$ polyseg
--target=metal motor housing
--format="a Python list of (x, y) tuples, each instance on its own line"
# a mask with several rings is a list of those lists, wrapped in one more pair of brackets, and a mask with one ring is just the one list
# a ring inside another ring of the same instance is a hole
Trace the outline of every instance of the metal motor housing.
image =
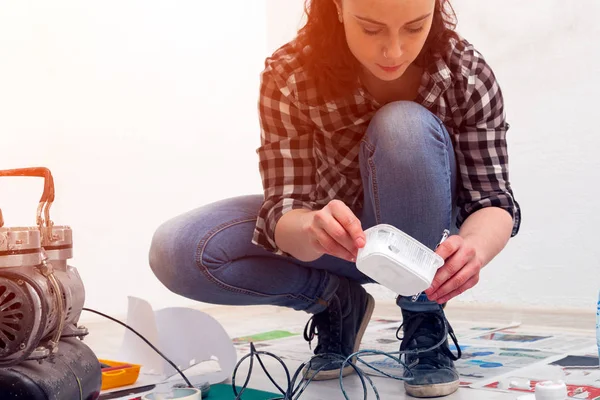
[(58, 351), (58, 343), (62, 337), (82, 337), (87, 334), (87, 330), (77, 325), (85, 301), (85, 292), (83, 283), (76, 269), (67, 263), (73, 254), (73, 235), (70, 226), (55, 226), (50, 217), (50, 209), (55, 196), (54, 181), (50, 171), (43, 167), (0, 170), (0, 177), (44, 177), (44, 189), (37, 209), (35, 226), (5, 227), (2, 213), (0, 209), (0, 367), (12, 366), (26, 360), (39, 360), (50, 356)]
[[(87, 329), (77, 326), (85, 298), (84, 285), (76, 269), (68, 265), (67, 260), (72, 258), (72, 232), (69, 226), (58, 226), (52, 228), (52, 236), (46, 238), (43, 244), (40, 230), (36, 227), (20, 227), (0, 228), (0, 366), (15, 364), (26, 359), (39, 359), (47, 357), (56, 350), (57, 338), (74, 336), (81, 337), (87, 334)], [(58, 286), (62, 304), (58, 304), (57, 291), (48, 275), (49, 268)]]

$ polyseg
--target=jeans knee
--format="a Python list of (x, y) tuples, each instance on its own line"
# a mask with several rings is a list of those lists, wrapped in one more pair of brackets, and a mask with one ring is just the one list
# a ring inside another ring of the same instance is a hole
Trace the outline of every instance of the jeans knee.
[(173, 255), (182, 250), (178, 248), (177, 240), (174, 239), (174, 230), (172, 221), (166, 221), (157, 228), (152, 237), (149, 252), (149, 265), (156, 278), (168, 289), (176, 293), (180, 293), (178, 282), (178, 275), (182, 275), (177, 271), (178, 266), (174, 264), (174, 259)]
[(397, 101), (386, 105), (376, 112), (371, 121), (367, 130), (365, 140), (368, 146), (374, 147), (393, 156), (402, 155), (402, 159), (406, 160), (408, 155), (412, 157), (427, 154), (432, 141), (448, 144), (449, 140), (448, 134), (438, 117), (421, 105), (411, 101)]
[(201, 302), (214, 303), (222, 296), (223, 288), (227, 287), (229, 276), (225, 273), (229, 264), (233, 261), (252, 255), (258, 251), (250, 242), (256, 218), (256, 211), (258, 200), (253, 197), (230, 199), (210, 204), (180, 215), (161, 224), (154, 233), (151, 240), (149, 252), (149, 265), (155, 276), (166, 288), (175, 293)]
[(179, 295), (203, 302), (210, 302), (211, 294), (214, 290), (214, 285), (197, 264), (197, 252), (200, 232), (191, 231), (188, 226), (190, 221), (183, 215), (167, 221), (160, 225), (156, 230), (152, 238), (149, 251), (149, 265), (155, 276), (168, 290)]

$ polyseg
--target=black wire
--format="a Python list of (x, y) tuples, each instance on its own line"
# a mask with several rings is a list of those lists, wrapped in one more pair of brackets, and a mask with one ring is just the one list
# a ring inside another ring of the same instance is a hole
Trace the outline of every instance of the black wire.
[[(283, 397), (277, 397), (269, 400), (295, 400), (299, 398), (318, 373), (324, 370), (335, 361), (342, 362), (339, 375), (340, 388), (345, 399), (349, 399), (343, 385), (343, 371), (348, 366), (352, 367), (359, 378), (363, 391), (364, 400), (368, 397), (367, 381), (375, 395), (376, 399), (380, 399), (379, 393), (374, 383), (367, 373), (357, 366), (353, 359), (365, 365), (370, 369), (375, 371), (386, 377), (409, 382), (415, 379), (412, 370), (414, 364), (408, 365), (399, 357), (432, 351), (442, 346), (449, 334), (453, 334), (445, 318), (436, 316), (442, 320), (444, 328), (441, 340), (434, 345), (426, 349), (404, 350), (391, 353), (374, 350), (360, 350), (346, 357), (336, 354), (327, 353), (314, 356), (309, 360), (301, 364), (295, 372), (290, 382), (289, 370), (281, 358), (269, 352), (256, 350), (254, 343), (250, 342), (250, 353), (241, 358), (235, 366), (232, 376), (232, 388), (237, 400), (241, 400), (243, 393), (246, 389), (253, 371), (254, 363), (254, 357), (256, 357), (267, 377), (281, 393)], [(404, 367), (406, 376), (395, 376), (387, 373), (371, 365), (359, 357), (361, 355), (376, 355), (388, 357)], [(261, 360), (260, 355), (272, 357), (280, 363), (284, 369), (287, 379), (287, 390), (283, 390), (275, 381), (269, 373)], [(235, 384), (238, 369), (241, 365), (247, 358), (251, 358), (247, 376), (239, 394)], [(334, 358), (330, 362), (323, 365), (315, 371), (310, 368), (314, 359), (323, 357)], [(397, 338), (404, 323), (396, 331)], [(303, 378), (296, 384), (301, 374)], [(307, 379), (309, 372), (312, 376)], [(307, 365), (308, 369), (304, 370)]]
[[(403, 366), (412, 376), (411, 367), (407, 365), (393, 354), (403, 355), (430, 351), (441, 346), (445, 339), (425, 350), (402, 351), (391, 353), (373, 350), (360, 350), (347, 357), (336, 354), (322, 354), (313, 356), (310, 360), (301, 364), (294, 373), (293, 378), (290, 378), (290, 373), (286, 365), (281, 358), (270, 352), (256, 350), (254, 343), (250, 343), (250, 353), (241, 358), (237, 363), (232, 374), (232, 387), (236, 400), (241, 400), (243, 393), (246, 389), (251, 377), (254, 365), (254, 357), (256, 357), (261, 367), (271, 382), (281, 393), (283, 397), (277, 397), (269, 400), (291, 400), (298, 399), (317, 375), (336, 360), (321, 366), (318, 370), (309, 372), (313, 375), (306, 380), (309, 371), (305, 370), (300, 381), (296, 387), (296, 381), (306, 365), (310, 366), (314, 359), (324, 357), (332, 357), (342, 361), (339, 378), (340, 387), (345, 399), (349, 399), (343, 384), (343, 370), (348, 365), (352, 367), (360, 379), (363, 390), (364, 399), (367, 399), (367, 381), (375, 394), (376, 399), (381, 399), (374, 383), (368, 375), (364, 372), (351, 360), (356, 357), (356, 360), (387, 377), (403, 381), (410, 381), (414, 378), (406, 377), (399, 377), (388, 374), (372, 366), (361, 359), (358, 355), (381, 355), (391, 358)], [(261, 354), (274, 358), (282, 365), (286, 374), (287, 382), (287, 390), (283, 390), (270, 375), (260, 357)], [(120, 324), (130, 330), (138, 336), (171, 365), (183, 378), (190, 388), (194, 388), (183, 372), (169, 359), (144, 337), (128, 325), (114, 318), (95, 310), (83, 307), (82, 310), (95, 313)], [(243, 361), (250, 357), (250, 363), (247, 377), (239, 393), (235, 384), (237, 372)], [(444, 323), (444, 338), (448, 333), (448, 326)]]
[[(258, 352), (252, 342), (250, 344), (251, 349), (250, 353), (243, 357), (237, 364), (232, 375), (232, 386), (235, 397), (236, 396), (235, 400), (240, 400), (243, 393), (246, 389), (252, 373), (254, 362), (254, 357), (256, 356), (263, 370), (271, 382), (274, 384), (284, 397), (273, 399), (270, 400), (276, 400), (280, 399), (283, 400), (288, 399), (287, 393), (291, 384), (289, 372), (284, 362), (278, 357), (273, 354), (266, 352)], [(264, 354), (275, 358), (283, 367), (286, 373), (288, 389), (285, 391), (278, 385), (269, 373), (260, 358), (259, 354)], [(249, 371), (245, 381), (241, 388), (241, 390), (238, 394), (235, 382), (235, 378), (239, 367), (244, 360), (250, 356), (250, 362)]]
[[(356, 356), (360, 354), (373, 355), (384, 355), (392, 358), (404, 366), (404, 363), (399, 359), (388, 353), (371, 350), (372, 351), (363, 350), (346, 357), (336, 354), (326, 354), (316, 355), (306, 362), (302, 363), (296, 370), (292, 379), (290, 380), (289, 370), (281, 358), (269, 352), (256, 350), (254, 343), (250, 343), (250, 353), (241, 358), (234, 369), (232, 376), (232, 387), (236, 400), (241, 400), (243, 394), (246, 389), (253, 371), (254, 363), (254, 357), (256, 357), (268, 378), (277, 388), (281, 393), (283, 397), (276, 397), (269, 400), (294, 400), (300, 397), (317, 374), (336, 361), (342, 362), (339, 379), (340, 387), (345, 399), (349, 399), (343, 384), (343, 371), (346, 365), (352, 367), (360, 379), (363, 390), (364, 399), (368, 398), (367, 386), (367, 382), (375, 393), (376, 399), (380, 399), (379, 393), (374, 383), (369, 376), (362, 371), (351, 359), (355, 357), (363, 363), (367, 363)], [(268, 356), (273, 358), (281, 364), (286, 374), (287, 382), (287, 390), (284, 391), (274, 380), (267, 370), (259, 356), (262, 355)], [(240, 366), (247, 358), (251, 358), (247, 376), (243, 385), (239, 393), (235, 384), (237, 372)], [(313, 360), (322, 357), (335, 358), (335, 360), (325, 364), (315, 371), (310, 370), (311, 377), (307, 378), (309, 371), (303, 369), (307, 366), (310, 366)], [(410, 380), (410, 378), (395, 377), (378, 370), (377, 368), (371, 366), (369, 367), (391, 378), (399, 380)], [(296, 382), (302, 374), (302, 378), (296, 385)]]
[[(259, 354), (256, 354), (257, 359), (263, 370), (267, 375), (269, 379), (273, 384), (273, 385), (277, 387), (278, 390), (282, 393), (284, 393), (283, 389), (278, 385), (272, 377), (267, 371), (265, 366), (261, 359)], [(251, 347), (252, 347), (254, 352), (256, 352), (256, 350), (254, 346), (254, 343), (251, 343)], [(289, 383), (289, 378), (288, 381)]]
[(117, 323), (120, 324), (131, 331), (139, 337), (155, 351), (173, 367), (182, 377), (190, 389), (194, 387), (182, 371), (168, 358), (159, 350), (142, 335), (132, 328), (126, 324), (114, 318), (95, 310), (83, 307), (82, 310), (94, 313), (100, 315)]

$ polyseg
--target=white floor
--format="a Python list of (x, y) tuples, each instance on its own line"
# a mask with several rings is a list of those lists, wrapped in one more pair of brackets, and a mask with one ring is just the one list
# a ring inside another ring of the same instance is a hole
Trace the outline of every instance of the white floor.
[[(540, 327), (564, 330), (568, 328), (572, 332), (593, 336), (595, 314), (588, 312), (561, 310), (528, 310), (475, 307), (456, 303), (449, 305), (446, 311), (449, 321), (477, 321), (477, 323), (509, 323), (513, 321), (520, 321), (522, 326), (536, 328)], [(301, 332), (307, 319), (307, 314), (281, 308), (263, 307), (216, 307), (202, 309), (219, 321), (231, 338), (282, 329), (290, 331)], [(84, 340), (96, 353), (99, 358), (113, 358), (120, 347), (124, 329), (112, 321), (86, 324), (91, 334)], [(343, 399), (338, 381), (312, 382), (301, 398), (306, 400), (317, 399)], [(460, 388), (456, 393), (445, 398), (449, 400), (473, 400), (516, 399), (520, 394), (465, 388)], [(407, 399), (402, 383), (391, 379), (374, 377), (373, 380), (382, 399)], [(400, 319), (400, 310), (391, 302), (378, 302), (373, 318)], [(345, 377), (344, 386), (350, 399), (363, 399), (362, 388), (358, 376)], [(249, 387), (275, 392), (275, 388), (257, 365)], [(266, 366), (280, 385), (285, 386), (285, 375), (281, 367), (274, 360), (266, 358)], [(289, 370), (293, 372), (301, 362), (286, 359)], [(237, 378), (241, 383), (245, 377), (242, 372)], [(307, 346), (306, 355), (308, 359), (311, 354)], [(390, 339), (394, 339), (394, 332), (390, 330)], [(368, 399), (376, 398), (371, 391)], [(240, 357), (245, 353), (238, 353)]]

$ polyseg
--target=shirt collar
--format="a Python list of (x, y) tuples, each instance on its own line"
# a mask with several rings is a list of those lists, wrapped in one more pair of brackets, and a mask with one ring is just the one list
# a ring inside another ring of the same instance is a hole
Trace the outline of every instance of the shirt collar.
[(430, 106), (435, 103), (440, 96), (451, 86), (452, 80), (452, 76), (451, 71), (446, 62), (441, 58), (439, 58), (427, 68), (424, 73), (422, 84), (419, 90), (419, 96), (420, 94), (422, 104), (426, 107)]

